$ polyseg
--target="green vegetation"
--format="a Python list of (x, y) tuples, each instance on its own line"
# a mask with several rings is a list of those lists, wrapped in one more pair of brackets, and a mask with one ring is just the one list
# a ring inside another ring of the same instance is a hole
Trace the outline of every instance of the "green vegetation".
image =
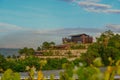
[[(110, 63), (115, 64), (114, 66), (111, 66), (111, 64), (108, 66), (107, 67), (105, 71), (103, 72), (102, 73), (100, 69), (95, 66), (97, 65), (91, 64), (90, 66), (80, 65), (78, 67), (74, 67), (75, 65), (71, 62), (65, 63), (62, 65), (62, 69), (63, 67), (64, 71), (60, 72), (60, 80), (76, 80), (76, 77), (79, 80), (114, 80), (114, 78), (115, 74), (116, 74), (120, 75), (120, 60), (119, 60), (115, 63), (113, 63), (113, 61), (111, 58), (109, 59)], [(1, 80), (20, 80), (20, 75), (18, 73), (14, 72), (10, 69), (7, 69), (4, 73), (1, 78)], [(28, 73), (28, 77), (26, 77), (26, 80), (34, 80), (35, 68), (36, 67), (31, 67), (27, 66), (26, 69)], [(44, 76), (41, 70), (39, 70), (38, 73), (38, 80), (44, 80)], [(40, 62), (42, 66), (45, 66), (46, 62), (47, 61), (43, 60)], [(100, 59), (98, 58), (99, 59), (95, 60), (96, 64), (98, 62), (99, 63), (97, 66), (99, 65), (102, 63)], [(54, 75), (51, 74), (50, 79), (50, 80), (54, 80)]]
[[(24, 59), (19, 58), (15, 59), (11, 58), (6, 58), (1, 55), (0, 56), (0, 71), (2, 72), (8, 69), (11, 69), (16, 72), (22, 72), (26, 71), (26, 66), (33, 67), (33, 66), (37, 69), (35, 70), (39, 70), (41, 65), (41, 61), (44, 60), (33, 56), (29, 56)], [(48, 59), (50, 58), (46, 59), (47, 63), (48, 64), (44, 64), (46, 65), (41, 69), (44, 70), (49, 70), (58, 69), (62, 69), (62, 64), (69, 62), (66, 58), (58, 59)]]
[(64, 72), (61, 72), (60, 75), (60, 80), (73, 80), (73, 76), (74, 72), (73, 74), (74, 64), (69, 62), (70, 63), (68, 63), (63, 64), (63, 66)]
[(105, 80), (103, 78), (103, 74), (101, 73), (99, 69), (93, 66), (89, 66), (87, 67), (79, 67), (77, 71), (76, 72), (78, 76), (78, 79), (81, 80)]
[(108, 58), (111, 57), (114, 61), (115, 59), (115, 62), (120, 59), (120, 35), (116, 34), (112, 34), (114, 33), (110, 31), (110, 30), (108, 31), (107, 31), (101, 34), (101, 35), (98, 39), (97, 37), (97, 42), (94, 43), (89, 46), (87, 52), (84, 54), (82, 54), (81, 59), (82, 60), (86, 62), (87, 62), (88, 65), (92, 64), (94, 59), (98, 57), (100, 57), (101, 58), (103, 63), (104, 63), (105, 66), (109, 65), (110, 62), (109, 62)]
[(1, 78), (1, 80), (20, 80), (20, 76), (19, 73), (16, 73), (11, 70), (12, 69), (7, 69), (4, 73)]
[(53, 42), (49, 42), (45, 41), (47, 42), (43, 42), (42, 47), (43, 50), (52, 49), (55, 45), (55, 43)]
[(41, 47), (38, 47), (37, 50), (38, 51), (42, 50)]
[(74, 44), (70, 46), (70, 49), (86, 49), (85, 45), (81, 44)]
[(19, 50), (19, 54), (22, 55), (28, 56), (33, 55), (35, 51), (33, 50), (35, 49), (31, 48), (24, 47), (24, 48)]
[(62, 64), (69, 62), (66, 58), (61, 58), (63, 59), (45, 59), (47, 60), (47, 64), (43, 67), (43, 70), (51, 70), (62, 69)]
[(53, 52), (51, 51), (47, 51), (49, 52), (43, 52), (43, 56), (53, 56)]

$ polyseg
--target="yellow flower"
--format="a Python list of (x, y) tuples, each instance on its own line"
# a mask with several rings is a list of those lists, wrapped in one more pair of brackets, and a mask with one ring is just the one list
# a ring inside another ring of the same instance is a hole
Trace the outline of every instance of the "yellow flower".
[(112, 66), (108, 66), (107, 69), (107, 70), (110, 74), (113, 70), (113, 67)]
[(44, 78), (42, 71), (38, 71), (38, 80), (43, 80)]

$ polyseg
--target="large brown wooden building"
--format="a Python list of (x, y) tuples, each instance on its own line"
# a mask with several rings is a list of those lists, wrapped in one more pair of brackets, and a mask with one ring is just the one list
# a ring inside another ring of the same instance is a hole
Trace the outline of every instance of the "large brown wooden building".
[(86, 34), (80, 34), (76, 35), (72, 35), (68, 37), (70, 38), (65, 38), (61, 39), (63, 40), (63, 43), (70, 43), (68, 42), (81, 43), (85, 44), (88, 43), (92, 43), (93, 41), (93, 37), (90, 36)]

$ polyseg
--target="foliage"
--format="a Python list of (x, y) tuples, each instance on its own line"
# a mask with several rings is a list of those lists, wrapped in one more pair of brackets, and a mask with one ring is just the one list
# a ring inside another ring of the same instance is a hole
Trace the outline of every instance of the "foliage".
[(73, 75), (74, 64), (69, 62), (70, 63), (64, 63), (63, 66), (62, 66), (65, 71), (63, 72), (66, 72), (69, 77), (72, 77)]
[(73, 76), (73, 71), (74, 67), (73, 63), (66, 63), (62, 65), (64, 66), (63, 67), (64, 71), (62, 72), (60, 72), (60, 80), (73, 80), (74, 79)]
[(43, 41), (42, 48), (42, 49), (46, 50), (54, 47), (52, 46), (55, 46), (55, 43), (53, 42), (49, 42), (45, 41), (44, 43)]
[[(26, 71), (25, 68), (26, 70), (26, 66), (31, 66), (29, 67), (35, 66), (37, 69), (37, 71), (40, 67), (40, 59), (36, 57), (30, 56), (24, 59), (16, 59), (8, 58), (10, 59), (5, 59), (5, 63), (3, 60), (2, 65), (0, 64), (2, 69), (5, 71), (6, 70), (10, 68), (11, 69), (16, 72), (22, 72)], [(0, 57), (0, 59), (1, 59), (1, 58)], [(14, 65), (14, 66), (13, 67), (13, 65)]]
[(37, 50), (38, 51), (42, 50), (41, 47), (38, 47)]
[(77, 71), (76, 72), (78, 76), (78, 80), (103, 80), (103, 76), (99, 69), (93, 66), (90, 66), (86, 67), (79, 67)]
[(47, 64), (47, 60), (41, 60), (40, 63), (40, 69), (44, 68), (42, 67), (45, 66)]
[(99, 38), (97, 38), (97, 41), (89, 46), (87, 52), (84, 54), (82, 54), (81, 59), (81, 60), (86, 61), (88, 65), (92, 64), (95, 58), (100, 57), (101, 58), (103, 63), (104, 63), (105, 66), (109, 65), (110, 62), (109, 62), (108, 58), (110, 57), (116, 61), (120, 59), (120, 35), (116, 34), (113, 34), (113, 32), (109, 30), (110, 31), (107, 31), (103, 32)]
[(53, 52), (51, 51), (47, 51), (49, 52), (43, 52), (43, 55), (46, 56), (53, 56)]
[[(66, 63), (63, 64), (62, 67), (64, 70), (65, 71), (60, 72), (60, 80), (76, 80), (74, 79), (78, 78), (78, 80), (113, 80), (115, 79), (115, 75), (117, 74), (120, 75), (120, 60), (116, 61), (118, 62), (113, 62), (115, 61), (111, 58), (107, 59), (110, 61), (109, 67), (108, 65), (106, 69), (104, 72), (101, 72), (100, 68), (95, 67), (96, 63), (95, 65), (93, 64), (92, 66), (92, 64), (89, 66), (79, 66), (76, 68), (74, 68), (74, 64), (70, 62)], [(20, 80), (20, 76), (19, 74), (14, 72), (10, 69), (9, 69), (5, 71), (1, 78), (1, 80)], [(36, 68), (34, 66), (32, 67), (27, 66), (26, 68), (28, 72), (28, 77), (29, 75), (28, 79), (25, 80), (34, 80), (34, 76)], [(44, 80), (44, 76), (41, 70), (38, 71), (38, 76), (37, 80)], [(102, 61), (101, 60), (100, 58), (96, 58), (95, 61), (96, 62)], [(51, 73), (50, 80), (54, 80), (54, 75), (53, 76)], [(43, 64), (46, 63), (46, 62), (47, 61), (43, 60), (42, 59), (41, 64), (45, 65)], [(76, 78), (74, 75), (75, 73), (77, 76)], [(115, 64), (113, 67), (112, 64)]]
[(34, 78), (35, 70), (36, 70), (34, 66), (32, 67), (26, 66), (29, 68), (26, 68), (28, 72), (28, 77), (29, 75), (28, 80), (34, 80)]
[(69, 76), (66, 74), (68, 73), (60, 72), (60, 80), (69, 80)]
[(40, 59), (36, 57), (32, 56), (30, 56), (26, 58), (21, 62), (23, 62), (25, 66), (34, 67), (32, 66), (36, 67), (37, 71), (40, 67)]
[(113, 60), (110, 58), (109, 57), (110, 64), (111, 65), (107, 66), (107, 69), (104, 74), (105, 75), (104, 78), (106, 80), (114, 80), (116, 74), (120, 75), (120, 60), (117, 61), (114, 66), (110, 66), (113, 64), (114, 64), (114, 60)]
[(79, 58), (75, 58), (77, 59), (73, 60), (73, 62), (75, 66), (79, 66), (79, 64), (81, 61), (81, 59)]
[(2, 72), (4, 68), (6, 61), (6, 60), (3, 55), (0, 54), (0, 72)]
[(33, 55), (35, 51), (33, 50), (35, 49), (31, 48), (24, 47), (24, 48), (19, 50), (19, 54), (28, 56)]
[(43, 80), (44, 79), (44, 75), (43, 75), (42, 71), (39, 70), (38, 73), (38, 79), (36, 80)]
[(62, 69), (62, 64), (67, 63), (69, 61), (65, 58), (59, 59), (53, 59), (47, 58), (49, 59), (45, 59), (47, 60), (47, 64), (41, 69), (46, 70), (53, 70), (56, 69), (54, 70), (58, 69)]
[(50, 75), (50, 80), (54, 80), (54, 78), (55, 78), (53, 74)]
[(39, 69), (46, 70), (61, 69), (62, 69), (62, 64), (66, 63), (69, 61), (65, 58), (59, 59), (41, 59), (37, 57), (31, 56), (29, 56), (24, 59), (14, 58), (16, 59), (10, 58), (4, 58), (4, 56), (0, 56), (0, 71), (3, 72), (8, 69), (10, 68), (11, 69), (16, 72), (22, 72), (26, 71), (26, 66), (33, 67), (33, 65), (36, 69), (37, 70), (41, 70)]
[(9, 69), (5, 71), (1, 78), (1, 80), (20, 80), (20, 75), (18, 73), (14, 73), (11, 69)]
[(69, 47), (72, 49), (85, 49), (86, 47), (82, 44), (74, 44)]
[(100, 57), (96, 58), (93, 62), (94, 66), (98, 67), (102, 67), (103, 65), (102, 61)]

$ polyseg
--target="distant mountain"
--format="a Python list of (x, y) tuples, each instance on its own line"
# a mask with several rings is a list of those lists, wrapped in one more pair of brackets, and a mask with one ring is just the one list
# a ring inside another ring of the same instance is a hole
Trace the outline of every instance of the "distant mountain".
[(18, 53), (19, 49), (17, 48), (0, 48), (0, 54), (4, 55), (5, 57), (14, 55), (18, 56), (20, 54)]

